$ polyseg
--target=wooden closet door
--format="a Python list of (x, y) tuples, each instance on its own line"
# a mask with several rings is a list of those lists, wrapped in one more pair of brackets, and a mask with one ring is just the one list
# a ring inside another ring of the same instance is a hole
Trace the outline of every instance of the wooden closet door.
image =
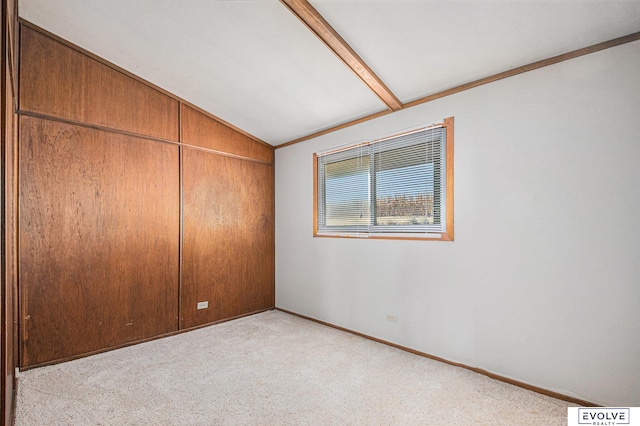
[(178, 147), (139, 138), (51, 121), (20, 116), (19, 221), (19, 276), (21, 351), (21, 366), (25, 367), (74, 357), (178, 330), (179, 165)]
[[(183, 278), (181, 293), (181, 328), (187, 328), (274, 307), (274, 189), (273, 166), (215, 154), (190, 148), (183, 148), (183, 203), (184, 207)], [(208, 302), (208, 308), (198, 309), (198, 302)]]

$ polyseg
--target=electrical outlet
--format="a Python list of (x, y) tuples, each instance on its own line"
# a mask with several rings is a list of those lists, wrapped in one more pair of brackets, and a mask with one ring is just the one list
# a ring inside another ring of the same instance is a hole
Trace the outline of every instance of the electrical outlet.
[(398, 319), (397, 315), (387, 314), (386, 318), (387, 320), (387, 321), (396, 323)]
[(202, 302), (198, 302), (197, 304), (197, 308), (198, 310), (203, 309), (207, 309), (208, 307), (208, 301), (204, 301)]

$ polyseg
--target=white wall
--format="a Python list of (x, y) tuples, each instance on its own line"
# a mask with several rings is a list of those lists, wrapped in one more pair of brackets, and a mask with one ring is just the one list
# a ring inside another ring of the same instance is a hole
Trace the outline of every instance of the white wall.
[[(640, 42), (634, 42), (470, 90), (291, 146), (276, 150), (276, 306), (437, 356), (568, 395), (611, 406), (640, 406)], [(455, 242), (312, 238), (312, 152), (441, 119), (455, 116)], [(398, 315), (398, 323), (387, 322), (386, 313)]]

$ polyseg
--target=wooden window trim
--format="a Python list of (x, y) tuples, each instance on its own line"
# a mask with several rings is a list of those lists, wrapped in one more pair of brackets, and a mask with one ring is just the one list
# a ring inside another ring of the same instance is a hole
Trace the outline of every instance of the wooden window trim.
[(448, 117), (438, 124), (446, 129), (446, 228), (445, 232), (437, 233), (432, 233), (427, 236), (423, 236), (409, 235), (405, 236), (393, 235), (382, 235), (378, 234), (374, 235), (359, 236), (347, 234), (322, 234), (318, 232), (318, 156), (315, 152), (313, 155), (313, 236), (321, 238), (344, 238), (367, 239), (396, 240), (448, 241), (454, 241), (454, 117)]

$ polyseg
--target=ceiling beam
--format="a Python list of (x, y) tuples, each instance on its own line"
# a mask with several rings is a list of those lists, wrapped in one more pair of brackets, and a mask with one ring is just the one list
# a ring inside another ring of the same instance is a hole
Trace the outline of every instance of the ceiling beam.
[[(448, 89), (414, 100), (403, 105), (402, 109), (410, 108), (425, 103), (503, 79), (507, 78), (572, 59), (632, 42), (640, 40), (640, 31), (620, 37), (578, 49), (569, 52), (521, 66), (467, 83)], [(282, 144), (276, 145), (275, 149), (291, 145), (358, 124), (386, 115), (393, 111), (383, 111), (363, 117), (329, 128), (314, 133)]]
[(333, 28), (307, 0), (279, 0), (330, 48), (389, 108), (394, 111), (402, 109), (403, 105), (400, 101), (382, 81)]

